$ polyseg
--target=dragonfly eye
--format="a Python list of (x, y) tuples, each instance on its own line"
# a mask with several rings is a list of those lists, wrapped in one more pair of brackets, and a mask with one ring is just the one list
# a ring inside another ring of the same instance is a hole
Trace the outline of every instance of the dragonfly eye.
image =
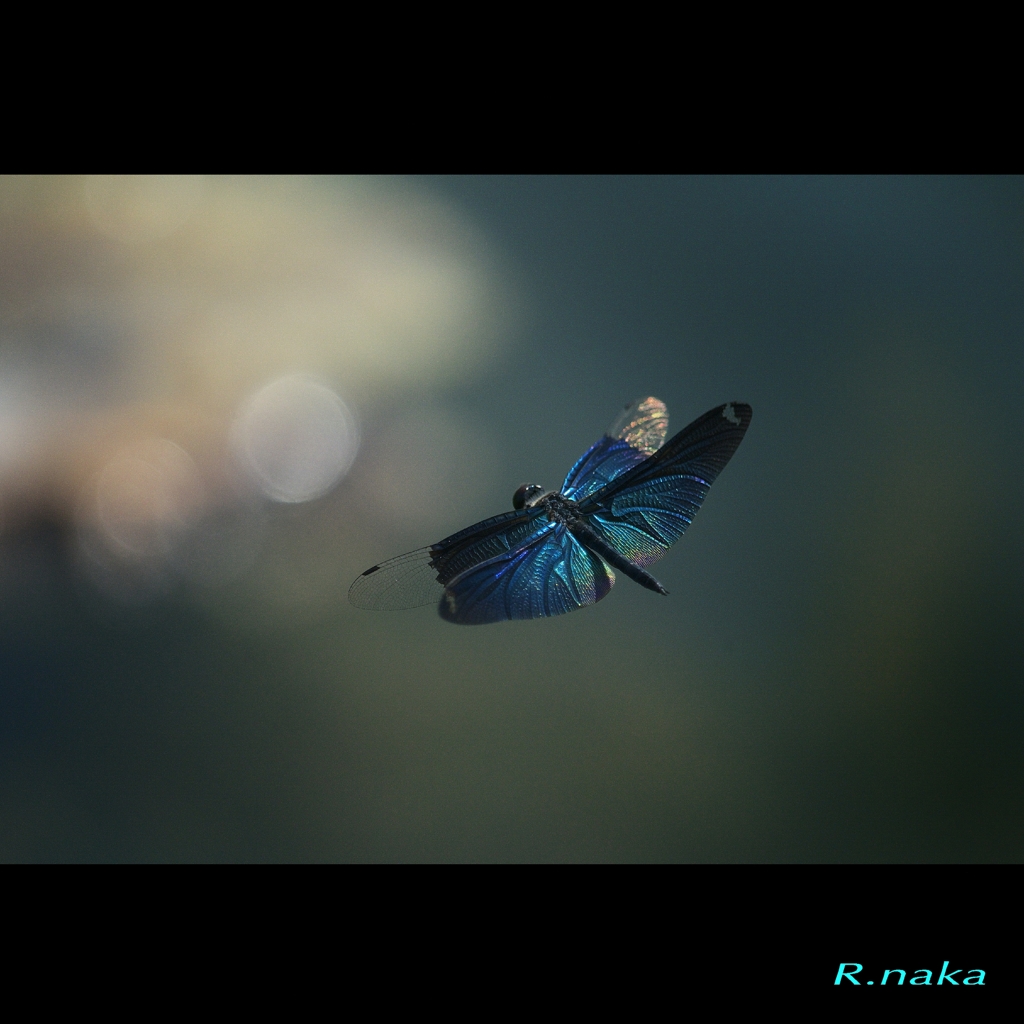
[(531, 505), (535, 499), (543, 493), (544, 489), (541, 485), (535, 484), (524, 484), (517, 489), (514, 494), (512, 500), (513, 508), (517, 510), (521, 510)]

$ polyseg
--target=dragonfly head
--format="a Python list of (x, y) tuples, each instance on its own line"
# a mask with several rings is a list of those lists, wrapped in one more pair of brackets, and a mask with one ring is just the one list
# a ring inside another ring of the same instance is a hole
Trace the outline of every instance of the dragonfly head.
[(517, 510), (521, 510), (525, 508), (532, 507), (545, 492), (544, 488), (540, 485), (536, 484), (524, 484), (517, 489), (514, 494), (512, 500), (513, 508)]

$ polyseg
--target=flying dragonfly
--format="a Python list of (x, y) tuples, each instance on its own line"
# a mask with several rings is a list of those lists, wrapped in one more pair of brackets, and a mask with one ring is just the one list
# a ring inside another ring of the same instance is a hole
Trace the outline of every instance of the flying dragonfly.
[(734, 401), (710, 410), (666, 442), (668, 409), (659, 399), (648, 397), (628, 405), (605, 434), (584, 453), (568, 473), (560, 491), (547, 491), (538, 484), (524, 484), (513, 494), (513, 510), (475, 524), (436, 543), (372, 566), (356, 579), (349, 590), (349, 600), (357, 607), (375, 610), (403, 609), (436, 602), (441, 618), (464, 625), (555, 616), (595, 603), (607, 595), (616, 580), (614, 569), (657, 594), (668, 592), (647, 570), (687, 530), (713, 483), (744, 437), (752, 415), (751, 406)]

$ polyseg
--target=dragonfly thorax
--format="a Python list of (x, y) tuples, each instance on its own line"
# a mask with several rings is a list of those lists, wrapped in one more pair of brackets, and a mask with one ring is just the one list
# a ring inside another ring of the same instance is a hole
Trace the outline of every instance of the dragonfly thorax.
[(567, 526), (572, 526), (585, 517), (580, 513), (578, 503), (574, 500), (566, 497), (558, 492), (549, 492), (536, 501), (535, 505), (543, 507), (549, 519)]

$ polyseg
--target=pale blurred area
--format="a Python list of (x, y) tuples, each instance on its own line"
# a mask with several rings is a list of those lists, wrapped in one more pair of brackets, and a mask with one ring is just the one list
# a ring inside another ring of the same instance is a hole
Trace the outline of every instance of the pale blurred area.
[[(1019, 861), (1024, 858), (1024, 506), (1020, 414), (1024, 375), (1024, 179), (575, 177), (429, 178), (0, 178), (0, 861)], [(656, 567), (667, 599), (622, 579), (599, 605), (552, 619), (463, 629), (441, 621), (432, 607), (376, 614), (351, 607), (346, 589), (361, 570), (508, 509), (520, 483), (554, 487), (629, 401), (652, 394), (668, 404), (671, 433), (722, 401), (750, 402), (752, 426), (686, 535)]]
[[(374, 490), (353, 511), (278, 521), (275, 508), (327, 500), (359, 460), (364, 429), (386, 426), (443, 381), (470, 380), (498, 349), (509, 319), (481, 239), (454, 214), (408, 184), (385, 180), (139, 176), (0, 178), (0, 548), (41, 519), (59, 526), (71, 539), (77, 572), (106, 599), (137, 604), (185, 589), (217, 587), (249, 576), (246, 595), (314, 610), (324, 586), (309, 583), (329, 565), (340, 576), (357, 569), (343, 557), (364, 523), (409, 518), (407, 494), (399, 484)], [(414, 472), (429, 480), (450, 476), (453, 457), (442, 439), (418, 449)], [(464, 444), (456, 456), (471, 470), (480, 449)], [(310, 539), (306, 558), (291, 543), (299, 532)], [(281, 574), (280, 545), (289, 547), (290, 570)], [(476, 425), (449, 424), (454, 437)], [(18, 587), (17, 576), (5, 575), (2, 585)], [(378, 544), (401, 539), (384, 532)]]

